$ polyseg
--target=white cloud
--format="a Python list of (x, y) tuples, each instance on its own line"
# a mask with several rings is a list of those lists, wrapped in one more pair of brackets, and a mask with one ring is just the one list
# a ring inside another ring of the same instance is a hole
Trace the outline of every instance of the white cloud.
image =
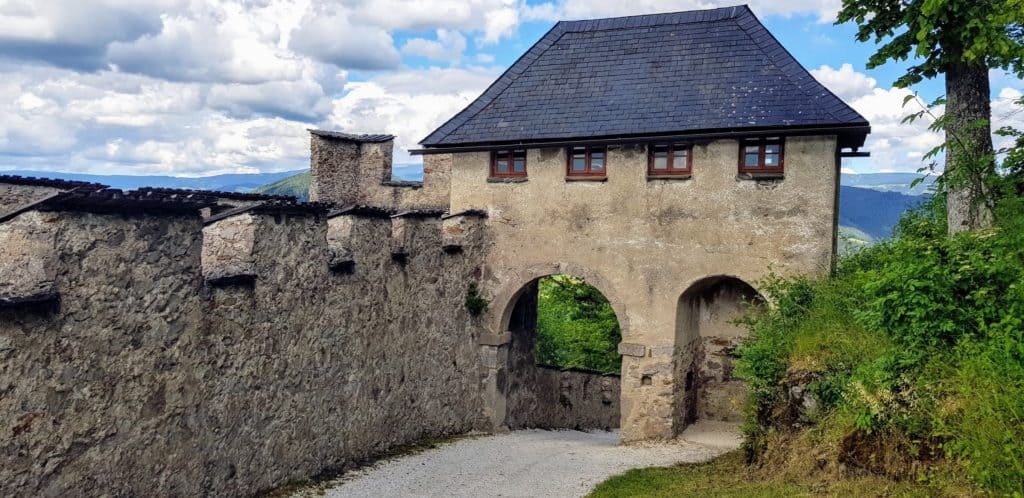
[(422, 38), (409, 39), (402, 48), (402, 54), (415, 55), (438, 61), (442, 61), (457, 64), (461, 61), (463, 54), (467, 47), (467, 41), (462, 34), (455, 30), (440, 29), (436, 30), (436, 40), (430, 40)]
[(354, 132), (386, 132), (396, 135), (395, 163), (411, 162), (408, 149), (416, 147), (418, 142), (434, 129), (470, 103), (497, 75), (485, 70), (435, 69), (403, 72), (383, 76), (368, 82), (352, 83), (346, 86), (348, 92), (334, 102), (334, 109), (326, 124), (331, 128)]
[(810, 71), (814, 77), (842, 99), (849, 100), (869, 94), (877, 85), (877, 80), (854, 70), (851, 64), (845, 62), (838, 70), (826, 65)]
[(315, 58), (323, 62), (333, 64), (343, 68), (370, 70), (398, 68), (401, 60), (390, 33), (383, 28), (351, 23), (347, 11), (314, 11), (307, 14), (295, 31), (291, 35), (290, 48), (298, 52)]

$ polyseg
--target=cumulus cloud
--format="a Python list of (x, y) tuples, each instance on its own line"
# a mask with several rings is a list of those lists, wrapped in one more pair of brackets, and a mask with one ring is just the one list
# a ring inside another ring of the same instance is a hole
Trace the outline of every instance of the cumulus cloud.
[(434, 68), (427, 70), (410, 71), (387, 75), (367, 82), (350, 83), (346, 86), (347, 94), (334, 101), (334, 108), (327, 122), (328, 127), (353, 132), (386, 132), (396, 135), (395, 163), (408, 162), (412, 160), (407, 151), (417, 146), (418, 141), (475, 99), (497, 75), (493, 71), (478, 69), (471, 70)]
[(388, 31), (378, 27), (350, 23), (349, 17), (344, 14), (317, 12), (306, 16), (291, 37), (290, 48), (300, 53), (313, 57), (318, 60), (345, 68), (368, 70), (397, 68), (400, 64), (401, 60), (392, 38)]
[(105, 66), (104, 54), (108, 46), (115, 42), (131, 41), (146, 35), (159, 32), (162, 28), (161, 13), (176, 10), (178, 1), (154, 2), (103, 0), (68, 3), (52, 0), (8, 0), (0, 4), (0, 54), (5, 57), (41, 61), (58, 66), (86, 70), (95, 70)]
[[(361, 132), (389, 132), (397, 135), (396, 162), (409, 162), (407, 149), (474, 99), (505, 67), (494, 67), (495, 54), (505, 57), (501, 43), (518, 43), (517, 34), (522, 22), (638, 14), (733, 5), (727, 0), (550, 0), (530, 5), (520, 0), (89, 0), (0, 0), (0, 169), (30, 169), (108, 173), (190, 175), (299, 169), (308, 165), (308, 127)], [(861, 169), (916, 169), (921, 155), (940, 139), (920, 125), (901, 125), (903, 90), (879, 88), (875, 80), (847, 65), (818, 67), (814, 75), (871, 120), (875, 131), (866, 147), (875, 154)], [(824, 21), (833, 18), (841, 0), (750, 1), (758, 15), (812, 14)], [(1024, 89), (1019, 80), (999, 73), (992, 83), (1003, 90), (993, 107), (996, 123), (1022, 121), (1011, 102)], [(421, 61), (425, 59), (441, 67), (409, 67)]]
[(408, 41), (402, 47), (402, 54), (421, 56), (436, 61), (443, 61), (455, 64), (459, 63), (467, 46), (466, 38), (458, 31), (443, 29), (437, 29), (436, 34), (436, 40), (430, 40), (422, 38), (415, 38)]
[[(914, 100), (904, 104), (905, 99), (914, 94), (910, 90), (898, 88), (879, 88), (875, 79), (857, 71), (849, 64), (844, 64), (837, 69), (824, 65), (810, 73), (834, 93), (841, 97), (871, 123), (872, 133), (868, 138), (864, 148), (872, 153), (871, 159), (850, 161), (877, 171), (916, 171), (928, 164), (922, 157), (945, 140), (942, 133), (927, 130), (932, 121), (928, 116), (910, 123), (903, 122), (904, 118), (923, 109), (924, 101)], [(1022, 95), (1021, 91), (1010, 87), (1004, 87), (992, 103), (992, 130), (1008, 125), (1024, 130), (1024, 113), (1016, 103)], [(997, 149), (1011, 144), (1007, 138), (994, 136), (994, 142)], [(930, 111), (937, 116), (942, 116), (945, 107), (939, 106)], [(934, 160), (941, 171), (942, 161), (940, 156)]]

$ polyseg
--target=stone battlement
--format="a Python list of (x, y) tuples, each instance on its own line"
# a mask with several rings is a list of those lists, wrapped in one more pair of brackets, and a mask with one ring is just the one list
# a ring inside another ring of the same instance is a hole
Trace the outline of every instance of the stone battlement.
[[(102, 185), (0, 176), (0, 223), (0, 258), (13, 268), (28, 267), (37, 271), (0, 271), (0, 303), (34, 302), (42, 295), (57, 297), (52, 291), (54, 277), (50, 261), (60, 257), (53, 244), (59, 230), (75, 230), (62, 221), (88, 213), (112, 217), (93, 217), (94, 223), (109, 223), (113, 230), (128, 217), (155, 216), (180, 218), (179, 223), (188, 225), (197, 219), (201, 221), (201, 272), (208, 283), (253, 281), (257, 278), (258, 238), (275, 239), (277, 226), (302, 217), (309, 232), (304, 238), (315, 238), (319, 245), (312, 250), (326, 255), (325, 279), (327, 270), (352, 273), (359, 259), (370, 258), (368, 252), (387, 251), (397, 263), (409, 259), (411, 251), (430, 250), (456, 256), (467, 245), (479, 244), (485, 213), (473, 210), (450, 214), (440, 209), (415, 209), (402, 211), (365, 205), (338, 206), (318, 202), (300, 203), (294, 197), (149, 188), (125, 192)], [(436, 240), (434, 247), (418, 245), (420, 239)], [(42, 187), (50, 190), (40, 196), (38, 189)]]

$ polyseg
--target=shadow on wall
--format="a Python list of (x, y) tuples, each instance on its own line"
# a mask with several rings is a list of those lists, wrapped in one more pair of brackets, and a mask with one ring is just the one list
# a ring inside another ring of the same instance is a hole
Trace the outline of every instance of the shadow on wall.
[(751, 285), (737, 278), (729, 276), (713, 276), (696, 282), (680, 296), (677, 307), (677, 331), (678, 343), (694, 353), (692, 361), (678, 361), (676, 376), (685, 391), (677, 398), (676, 417), (686, 425), (698, 419), (706, 419), (738, 422), (743, 420), (742, 408), (747, 392), (745, 384), (733, 377), (733, 349), (748, 336), (746, 329), (734, 322), (748, 312), (751, 306), (765, 306), (765, 300)]

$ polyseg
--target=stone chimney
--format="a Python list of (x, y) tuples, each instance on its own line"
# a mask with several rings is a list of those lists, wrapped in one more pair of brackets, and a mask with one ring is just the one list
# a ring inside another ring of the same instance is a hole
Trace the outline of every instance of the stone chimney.
[(391, 181), (392, 171), (392, 153), (394, 136), (382, 134), (353, 134), (316, 130), (310, 130), (311, 138), (311, 174), (309, 196), (311, 201), (328, 202), (342, 205), (359, 204), (372, 204), (377, 190), (383, 185)]

